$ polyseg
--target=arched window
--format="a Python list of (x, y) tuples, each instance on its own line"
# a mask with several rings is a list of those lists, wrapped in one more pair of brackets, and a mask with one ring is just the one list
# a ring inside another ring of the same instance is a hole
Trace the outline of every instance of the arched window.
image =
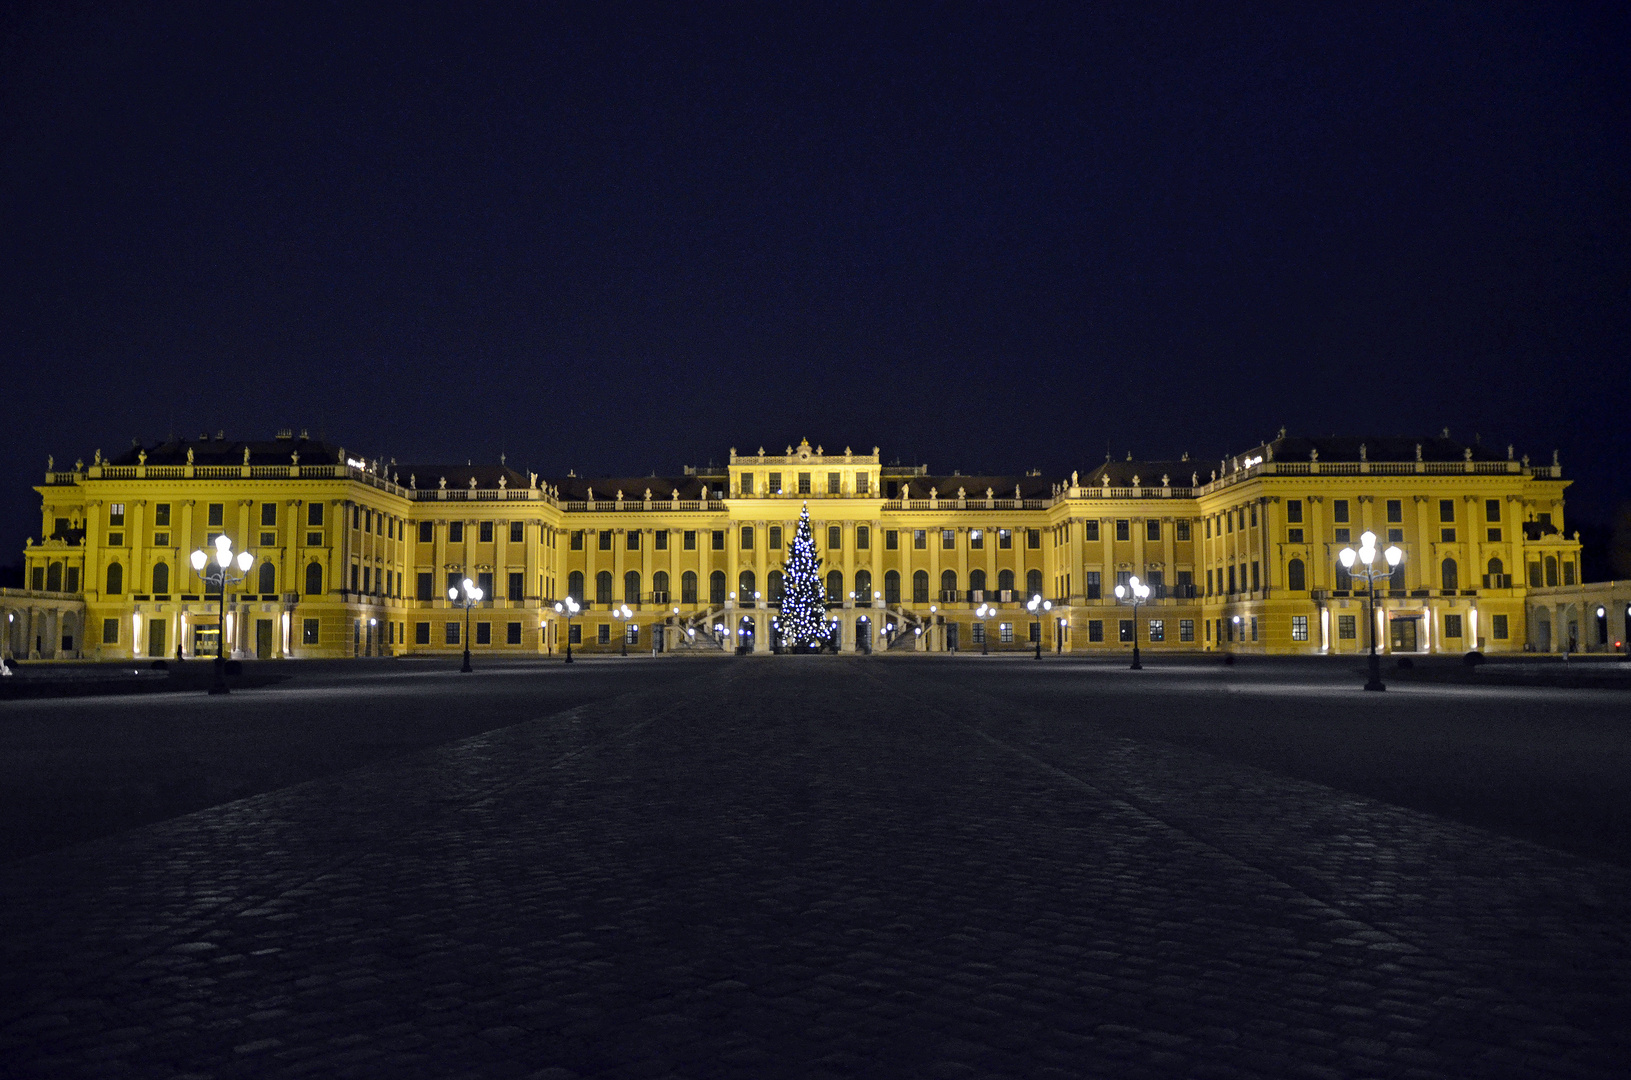
[(276, 592), (276, 567), (271, 561), (263, 561), (259, 567), (258, 576), (258, 592), (262, 594), (272, 594)]
[(169, 575), (169, 568), (167, 563), (161, 561), (154, 566), (152, 577), (152, 593), (157, 594), (166, 594), (170, 592)]
[(971, 570), (969, 581), (970, 589), (982, 593), (986, 590), (986, 575), (983, 569), (976, 568)]
[(1041, 570), (1032, 568), (1027, 573), (1026, 599), (1042, 596), (1043, 582), (1043, 575)]
[(1504, 575), (1504, 564), (1500, 558), (1495, 557), (1490, 559), (1488, 566), (1488, 573), (1493, 576)]
[(698, 578), (694, 571), (685, 571), (681, 578), (681, 604), (694, 605), (698, 602)]
[(954, 570), (948, 569), (942, 572), (941, 581), (942, 601), (955, 601), (957, 597), (957, 575)]
[[(1546, 587), (1554, 587), (1558, 585), (1558, 564), (1555, 556), (1547, 555), (1544, 561), (1545, 581)], [(110, 588), (109, 592), (116, 591)]]
[(1458, 579), (1458, 566), (1453, 558), (1445, 558), (1441, 565), (1441, 590), (1455, 590), (1459, 588)]
[(628, 604), (640, 604), (642, 578), (639, 572), (631, 570), (626, 572), (624, 578), (624, 596), (623, 603)]
[(748, 606), (752, 604), (757, 586), (756, 575), (752, 570), (742, 570), (739, 575), (738, 598), (742, 606)]
[(609, 607), (613, 602), (613, 574), (607, 570), (597, 572), (596, 581), (596, 603)]
[(726, 576), (723, 570), (714, 570), (710, 575), (710, 604), (723, 604), (725, 600), (726, 588)]
[(571, 571), (568, 576), (567, 587), (567, 595), (576, 601), (581, 605), (584, 598), (584, 574), (580, 571)]
[(913, 573), (913, 603), (925, 604), (929, 602), (929, 577), (926, 570), (919, 569)]
[(998, 585), (997, 587), (999, 592), (1012, 592), (1014, 588), (1014, 574), (1012, 570), (1008, 569), (999, 570), (998, 577)]
[(653, 603), (668, 603), (669, 585), (669, 576), (667, 572), (659, 570), (654, 572), (652, 581), (653, 587)]
[(862, 569), (856, 572), (855, 581), (855, 591), (858, 602), (865, 604), (871, 604), (873, 588), (870, 571)]
[(57, 592), (62, 591), (63, 573), (63, 562), (50, 562), (47, 569), (46, 580), (46, 591)]
[(321, 563), (313, 562), (307, 565), (305, 573), (305, 595), (321, 595), (323, 591), (323, 573)]
[(1306, 587), (1306, 580), (1305, 565), (1300, 558), (1293, 558), (1287, 562), (1286, 568), (1287, 588), (1292, 591), (1303, 591)]
[(1336, 590), (1343, 591), (1351, 590), (1352, 586), (1351, 573), (1339, 563), (1335, 567), (1334, 586)]
[(767, 574), (768, 599), (771, 604), (780, 604), (784, 595), (784, 576), (781, 570), (772, 570)]
[[(123, 572), (122, 565), (116, 562), (110, 564), (107, 569), (106, 580), (106, 593), (110, 595), (118, 595), (122, 593), (123, 585)], [(1555, 577), (1555, 560), (1551, 560), (1553, 574)]]
[(833, 570), (826, 575), (826, 602), (830, 604), (837, 604), (842, 602), (843, 596), (843, 576), (841, 571)]
[(897, 571), (891, 570), (886, 572), (884, 580), (884, 598), (886, 604), (898, 605), (900, 601), (900, 577)]

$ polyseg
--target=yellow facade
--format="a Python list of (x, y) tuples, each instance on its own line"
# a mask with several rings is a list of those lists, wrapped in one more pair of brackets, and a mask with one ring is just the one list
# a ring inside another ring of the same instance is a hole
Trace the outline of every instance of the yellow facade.
[[(1364, 599), (1338, 575), (1337, 551), (1367, 528), (1406, 551), (1401, 574), (1378, 594), (1377, 626), (1383, 651), (1413, 653), (1507, 652), (1534, 646), (1526, 622), (1526, 591), (1577, 582), (1580, 545), (1564, 535), (1562, 469), (1440, 439), (1277, 439), (1213, 466), (1185, 460), (1108, 462), (1068, 477), (939, 475), (802, 443), (779, 454), (730, 454), (728, 467), (641, 478), (543, 478), (501, 466), (410, 466), (348, 458), (344, 449), (285, 433), (274, 441), (173, 441), (45, 476), (41, 538), (25, 548), (28, 596), (83, 602), (78, 639), (12, 634), (11, 653), (122, 659), (213, 653), (218, 608), (187, 559), (221, 532), (257, 558), (247, 577), (227, 590), (226, 631), (235, 655), (277, 658), (450, 653), (466, 646), (465, 615), (446, 599), (449, 580), (479, 579), (487, 597), (469, 615), (471, 649), (496, 654), (552, 654), (565, 648), (568, 627), (553, 606), (571, 590), (587, 607), (572, 624), (583, 652), (674, 650), (772, 650), (776, 578), (802, 507), (809, 506), (842, 648), (1026, 651), (1038, 632), (1047, 651), (1095, 654), (1142, 650), (1319, 654), (1360, 652), (1368, 646)], [(1114, 585), (1129, 574), (1153, 583), (1156, 593), (1135, 613), (1114, 598)], [(1037, 593), (1054, 605), (1040, 620), (1023, 607)]]

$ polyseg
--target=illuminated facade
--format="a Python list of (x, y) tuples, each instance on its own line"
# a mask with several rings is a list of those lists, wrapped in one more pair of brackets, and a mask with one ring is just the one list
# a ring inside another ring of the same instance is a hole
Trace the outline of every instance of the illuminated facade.
[[(343, 448), (286, 433), (268, 441), (177, 440), (45, 475), (41, 538), (25, 547), (27, 590), (1, 597), (12, 654), (124, 659), (213, 654), (220, 626), (187, 557), (221, 533), (257, 556), (254, 568), (227, 594), (226, 632), (234, 655), (265, 658), (456, 653), (464, 647), (463, 615), (446, 599), (449, 582), (477, 579), (486, 597), (471, 615), (471, 649), (496, 654), (551, 654), (565, 647), (569, 627), (553, 606), (570, 592), (586, 606), (570, 625), (575, 651), (773, 651), (780, 567), (802, 506), (809, 504), (841, 650), (1022, 651), (1040, 637), (1046, 651), (1113, 655), (1138, 643), (1148, 653), (1228, 650), (1271, 654), (1359, 653), (1368, 646), (1365, 606), (1336, 559), (1365, 529), (1405, 550), (1404, 564), (1377, 598), (1380, 647), (1396, 654), (1559, 649), (1561, 633), (1536, 641), (1525, 596), (1578, 583), (1579, 543), (1564, 534), (1562, 468), (1448, 439), (1278, 438), (1223, 461), (1110, 461), (1065, 477), (940, 475), (803, 443), (780, 454), (731, 452), (727, 466), (661, 477), (545, 478), (500, 465), (413, 466), (348, 458)], [(1115, 600), (1114, 586), (1134, 574), (1154, 588), (1136, 615)], [(1040, 620), (1023, 608), (1038, 593), (1054, 605)]]

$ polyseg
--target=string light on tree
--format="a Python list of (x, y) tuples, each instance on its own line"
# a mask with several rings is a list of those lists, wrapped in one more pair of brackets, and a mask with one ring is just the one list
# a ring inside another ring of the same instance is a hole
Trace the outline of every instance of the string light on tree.
[(829, 644), (833, 627), (826, 619), (825, 596), (820, 577), (821, 560), (816, 554), (807, 503), (805, 503), (784, 565), (785, 585), (779, 620), (779, 628), (787, 647), (792, 650), (818, 649)]

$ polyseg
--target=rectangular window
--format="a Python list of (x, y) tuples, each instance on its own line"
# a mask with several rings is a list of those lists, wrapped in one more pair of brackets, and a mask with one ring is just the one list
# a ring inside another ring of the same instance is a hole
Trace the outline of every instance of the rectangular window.
[(783, 526), (775, 525), (768, 528), (768, 540), (769, 548), (773, 550), (781, 550), (783, 546)]
[(1386, 521), (1389, 523), (1402, 523), (1402, 500), (1391, 499), (1386, 501)]
[(1462, 616), (1458, 614), (1445, 614), (1444, 619), (1444, 635), (1446, 639), (1460, 639), (1462, 635)]
[(1486, 521), (1490, 524), (1495, 524), (1501, 522), (1501, 502), (1497, 499), (1488, 499), (1485, 503), (1485, 509)]
[(812, 494), (812, 474), (808, 472), (801, 472), (797, 474), (798, 494)]
[(612, 550), (613, 542), (613, 535), (610, 529), (601, 529), (597, 535), (597, 540), (598, 550), (604, 551), (608, 551)]
[(827, 546), (829, 550), (838, 550), (841, 546), (841, 527), (833, 524), (827, 527)]
[(164, 503), (155, 504), (154, 517), (154, 527), (168, 527), (171, 523), (171, 504)]
[(1299, 499), (1289, 499), (1286, 503), (1286, 519), (1288, 523), (1301, 523), (1303, 520), (1303, 502)]
[(1040, 622), (1033, 621), (1028, 624), (1028, 641), (1032, 644), (1040, 643), (1042, 630)]
[(740, 476), (740, 492), (744, 495), (751, 495), (754, 489), (753, 480), (753, 474), (749, 473), (742, 473)]
[(1388, 543), (1402, 543), (1404, 540), (1404, 532), (1403, 528), (1391, 527), (1387, 529)]
[(1456, 540), (1457, 533), (1455, 528), (1441, 528), (1441, 542), (1446, 543), (1454, 543)]
[(1441, 499), (1439, 502), (1439, 519), (1441, 523), (1451, 522), (1455, 522), (1455, 504), (1453, 499)]
[(740, 544), (742, 550), (752, 550), (754, 545), (754, 527), (750, 525), (745, 525), (740, 528)]
[(475, 626), (475, 644), (480, 645), (491, 645), (491, 623), (485, 622), (477, 622)]
[(1287, 543), (1302, 543), (1304, 539), (1304, 530), (1299, 527), (1287, 529)]
[(520, 645), (522, 642), (522, 624), (519, 622), (510, 622), (506, 624), (506, 644), (511, 645)]
[(667, 529), (654, 531), (654, 549), (659, 551), (668, 550), (669, 534)]
[(1575, 564), (1572, 559), (1562, 562), (1563, 578), (1563, 584), (1566, 586), (1571, 586), (1575, 584)]
[(1149, 640), (1153, 643), (1164, 642), (1164, 620), (1158, 619), (1152, 619), (1148, 621)]
[(512, 521), (509, 526), (509, 541), (512, 543), (520, 543), (524, 542), (524, 523), (520, 521)]
[(782, 474), (778, 472), (773, 472), (768, 475), (768, 489), (771, 494), (782, 494)]
[(951, 529), (941, 529), (942, 550), (955, 550), (955, 531)]
[(1213, 532), (1213, 518), (1209, 516), (1205, 520), (1205, 538), (1209, 539), (1212, 538)]
[(682, 538), (682, 544), (683, 550), (696, 550), (697, 546), (697, 534), (695, 530), (684, 530)]
[(926, 530), (922, 529), (914, 530), (913, 541), (914, 549), (923, 550), (927, 548), (926, 537)]
[(508, 581), (507, 599), (512, 602), (522, 602), (524, 598), (524, 572), (508, 572)]
[(1119, 621), (1119, 641), (1123, 643), (1131, 643), (1134, 639), (1134, 621), (1131, 619), (1123, 619)]
[(597, 626), (597, 644), (609, 644), (610, 640), (610, 632), (611, 628), (609, 624), (602, 623)]
[(1088, 641), (1091, 643), (1102, 643), (1104, 640), (1104, 625), (1102, 620), (1089, 620), (1088, 625)]
[(1304, 615), (1292, 616), (1291, 636), (1293, 641), (1303, 642), (1308, 640), (1308, 617)]
[(1086, 598), (1092, 600), (1102, 598), (1102, 591), (1101, 572), (1096, 570), (1088, 570), (1086, 574)]
[(641, 549), (641, 542), (642, 530), (636, 529), (629, 529), (626, 533), (626, 550), (636, 551)]
[(1225, 513), (1225, 533), (1233, 534), (1235, 521), (1235, 510), (1230, 510)]
[(869, 494), (870, 490), (870, 474), (865, 472), (861, 472), (856, 474), (856, 492), (859, 494)]
[(494, 574), (490, 571), (480, 571), (476, 577), (476, 585), (481, 590), (483, 601), (490, 602), (496, 598), (493, 586), (494, 582)]
[(1179, 624), (1180, 642), (1187, 643), (1191, 643), (1195, 641), (1194, 630), (1194, 620), (1190, 619), (1181, 619)]
[(582, 644), (582, 623), (573, 623), (569, 626), (567, 636), (569, 644), (576, 645)]
[(156, 532), (154, 535), (154, 545), (160, 547), (167, 547), (170, 543), (170, 534), (167, 532)]
[(417, 577), (416, 599), (423, 602), (427, 602), (435, 599), (434, 593), (433, 572), (418, 572)]
[(1181, 519), (1176, 522), (1176, 540), (1180, 542), (1189, 542), (1191, 539), (1191, 522), (1187, 519)]
[(448, 543), (456, 544), (464, 542), (464, 523), (459, 521), (455, 521), (448, 524)]
[(1228, 567), (1228, 587), (1227, 592), (1232, 595), (1237, 591), (1236, 586), (1236, 568), (1233, 564)]
[(1345, 527), (1334, 529), (1334, 536), (1335, 542), (1347, 544), (1351, 542), (1351, 529)]
[(1146, 519), (1146, 540), (1149, 542), (1159, 542), (1161, 539), (1161, 522), (1157, 519)]
[[(119, 503), (114, 503), (109, 505), (108, 525), (122, 527), (125, 523), (125, 504)], [(212, 520), (210, 524), (220, 524), (219, 521)]]
[(985, 640), (985, 626), (983, 621), (977, 621), (972, 624), (971, 640), (975, 644), (983, 644)]
[(1130, 540), (1130, 520), (1126, 519), (1117, 519), (1115, 522), (1115, 539), (1119, 542), (1124, 542)]
[(446, 645), (456, 645), (460, 644), (460, 624), (456, 621), (449, 621), (444, 624), (444, 640)]
[(569, 549), (575, 551), (580, 551), (584, 550), (584, 530), (575, 530), (570, 533)]
[[(415, 622), (415, 644), (424, 645), (430, 645), (431, 627), (430, 622)], [(307, 620), (310, 622), (315, 620)]]
[(1338, 499), (1333, 501), (1333, 521), (1336, 523), (1347, 523), (1350, 521), (1349, 514), (1349, 501), (1345, 499)]
[(1508, 616), (1504, 614), (1497, 614), (1492, 616), (1491, 627), (1492, 636), (1497, 640), (1506, 640), (1508, 636)]
[(275, 503), (266, 502), (261, 504), (260, 509), (260, 524), (264, 527), (272, 527), (276, 525), (277, 521), (277, 508)]
[(1252, 616), (1250, 621), (1251, 623), (1251, 640), (1254, 642), (1258, 640), (1258, 616)]
[(984, 532), (980, 529), (971, 529), (969, 533), (969, 548), (977, 550), (983, 550), (983, 544)]
[(1260, 563), (1255, 560), (1250, 563), (1251, 571), (1251, 585), (1252, 591), (1258, 591), (1260, 587)]
[(841, 474), (837, 472), (829, 472), (827, 482), (827, 493), (835, 495), (840, 493), (841, 485)]
[(261, 532), (259, 535), (259, 546), (267, 547), (276, 545), (276, 532)]
[(629, 622), (624, 625), (624, 639), (627, 644), (632, 645), (637, 645), (639, 636), (639, 627), (637, 623)]
[(1001, 622), (999, 625), (999, 641), (1002, 643), (1013, 643), (1014, 639), (1013, 626), (1012, 622)]
[(1498, 543), (1502, 541), (1502, 528), (1487, 528), (1487, 542)]
[(890, 529), (885, 531), (885, 550), (898, 550), (899, 546), (899, 534), (898, 530)]
[(418, 528), (418, 543), (427, 544), (433, 543), (434, 539), (434, 526), (432, 522), (427, 521), (419, 523)]
[(459, 590), (463, 577), (462, 573), (455, 572), (448, 572), (446, 575), (446, 591), (455, 590)]
[(218, 503), (210, 503), (207, 508), (207, 525), (211, 527), (222, 527), (224, 522), (224, 504)]
[(721, 551), (725, 550), (725, 534), (724, 530), (713, 530), (711, 542), (712, 550)]
[(120, 618), (108, 618), (103, 620), (103, 631), (102, 640), (103, 644), (117, 644), (119, 639), (119, 632)]
[(1000, 529), (997, 531), (998, 547), (999, 550), (1010, 550), (1012, 547), (1012, 531), (1007, 529)]
[(1041, 546), (1041, 531), (1038, 529), (1028, 529), (1026, 535), (1026, 545), (1028, 549), (1039, 550)]
[(324, 509), (323, 504), (316, 502), (308, 504), (307, 511), (307, 525), (311, 527), (321, 527), (324, 523)]
[(869, 550), (870, 544), (870, 530), (869, 526), (863, 525), (856, 526), (855, 546), (857, 550)]

